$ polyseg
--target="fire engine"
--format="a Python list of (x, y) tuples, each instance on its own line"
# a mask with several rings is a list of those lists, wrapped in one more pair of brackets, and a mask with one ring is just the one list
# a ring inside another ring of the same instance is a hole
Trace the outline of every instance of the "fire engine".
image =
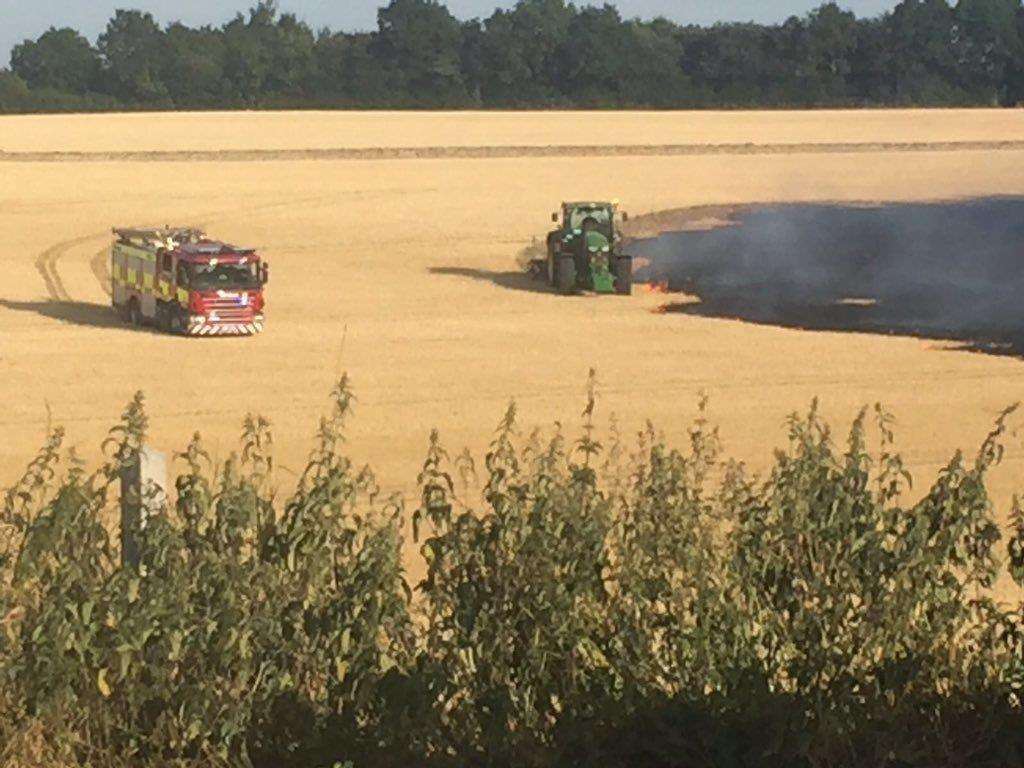
[(268, 281), (269, 268), (256, 252), (211, 239), (197, 228), (167, 228), (160, 229), (117, 228), (113, 230), (116, 237), (111, 253), (112, 304), (126, 321), (134, 325), (152, 324), (165, 331), (195, 336), (230, 335), (252, 335), (262, 331), (264, 324), (264, 287)]

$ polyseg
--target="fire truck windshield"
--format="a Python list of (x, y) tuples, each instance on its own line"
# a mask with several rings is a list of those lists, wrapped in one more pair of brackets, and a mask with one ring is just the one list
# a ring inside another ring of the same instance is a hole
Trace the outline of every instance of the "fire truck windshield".
[(222, 289), (223, 290), (254, 289), (260, 287), (256, 263), (243, 264), (219, 263), (215, 265), (198, 263), (191, 265), (191, 288), (202, 291)]

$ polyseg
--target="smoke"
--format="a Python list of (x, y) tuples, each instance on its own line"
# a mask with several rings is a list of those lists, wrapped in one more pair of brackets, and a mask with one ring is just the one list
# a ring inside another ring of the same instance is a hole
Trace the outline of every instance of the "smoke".
[(890, 204), (877, 206), (783, 205), (738, 211), (734, 225), (708, 231), (675, 232), (635, 244), (632, 251), (651, 263), (639, 271), (638, 279), (668, 281), (671, 288), (697, 295), (700, 303), (670, 305), (669, 310), (803, 328), (881, 332), (961, 340), (974, 348), (1024, 354), (1024, 198), (987, 198), (962, 202), (934, 204)]

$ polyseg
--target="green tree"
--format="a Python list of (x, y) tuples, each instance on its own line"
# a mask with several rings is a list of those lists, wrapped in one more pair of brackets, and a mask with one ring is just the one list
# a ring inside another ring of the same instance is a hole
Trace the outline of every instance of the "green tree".
[(675, 25), (663, 19), (657, 19), (649, 23), (633, 21), (627, 23), (624, 43), (625, 49), (619, 77), (620, 103), (634, 103), (641, 106), (678, 107), (694, 102), (693, 85), (682, 69), (681, 62), (682, 49)]
[[(1004, 104), (1011, 106), (1021, 106), (1024, 102), (1024, 44), (1015, 56), (1006, 73), (1006, 89)], [(1016, 12), (1016, 26), (1018, 39), (1024, 43), (1024, 3)]]
[(315, 79), (318, 96), (345, 105), (384, 106), (390, 104), (393, 97), (390, 80), (382, 70), (372, 53), (373, 36), (369, 34), (329, 34), (320, 34), (315, 45)]
[(561, 92), (579, 102), (598, 104), (614, 103), (622, 96), (622, 75), (626, 62), (624, 46), (627, 31), (617, 10), (612, 6), (607, 4), (601, 7), (587, 6), (575, 15), (569, 25), (565, 39), (558, 51), (558, 85)]
[(32, 95), (27, 83), (17, 75), (7, 70), (0, 70), (0, 113), (7, 113), (30, 109), (32, 102)]
[(675, 35), (675, 27), (665, 20), (646, 23), (636, 21), (624, 22), (615, 8), (607, 4), (602, 7), (586, 7), (572, 18), (557, 54), (558, 84), (566, 100), (579, 104), (659, 106), (682, 103), (690, 94), (690, 84), (680, 65), (681, 47)]
[(738, 105), (772, 104), (780, 99), (779, 94), (792, 74), (786, 53), (782, 48), (780, 30), (767, 28), (757, 24), (720, 24), (712, 28), (688, 27), (680, 33), (682, 71), (692, 79), (704, 103)]
[(953, 10), (945, 0), (903, 0), (896, 7), (886, 23), (891, 64), (888, 68), (888, 78), (897, 99), (911, 103), (942, 101), (956, 87), (957, 61), (953, 46), (955, 19)]
[(270, 90), (286, 93), (303, 92), (305, 86), (310, 80), (314, 64), (315, 36), (311, 29), (293, 14), (282, 14), (278, 20), (271, 45), (272, 55), (272, 76), (269, 83)]
[(858, 23), (856, 30), (856, 44), (850, 62), (850, 71), (848, 79), (848, 94), (855, 99), (858, 104), (889, 103), (896, 101), (893, 84), (888, 74), (893, 66), (886, 17)]
[(99, 54), (85, 38), (72, 28), (51, 28), (34, 41), (26, 41), (14, 47), (11, 57), (11, 70), (32, 88), (49, 88), (70, 93), (82, 94), (96, 87), (100, 66)]
[(542, 103), (561, 100), (558, 80), (558, 54), (567, 37), (569, 26), (576, 14), (575, 7), (565, 5), (564, 0), (520, 0), (511, 11), (497, 10), (485, 23), (480, 55), (482, 63), (481, 88), (484, 102), (497, 104)]
[[(259, 0), (254, 7), (217, 28), (191, 28), (177, 22), (162, 30), (150, 14), (119, 10), (94, 48), (73, 29), (54, 29), (12, 50), (12, 72), (30, 88), (26, 98), (8, 96), (4, 103), (44, 110), (142, 105), (465, 107), (610, 106), (698, 107), (703, 106), (789, 107), (856, 104), (963, 105), (1015, 104), (1024, 100), (1024, 5), (1015, 0), (919, 0), (899, 0), (892, 12), (861, 20), (835, 2), (826, 2), (803, 17), (792, 17), (780, 24), (723, 24), (681, 27), (664, 19), (624, 20), (613, 4), (579, 4), (562, 0), (518, 0), (511, 9), (498, 9), (487, 18), (459, 22), (441, 0), (392, 0), (378, 11), (378, 29), (369, 33), (314, 32), (293, 14), (279, 14), (276, 0)], [(8, 93), (17, 92), (17, 83), (7, 82)]]
[(178, 23), (169, 26), (166, 31), (165, 61), (162, 70), (163, 79), (171, 96), (177, 105), (213, 105), (220, 99), (231, 95), (225, 93), (224, 71), (226, 62), (226, 53), (222, 33), (209, 27), (194, 29)]
[(522, 99), (525, 91), (530, 90), (538, 95), (542, 93), (549, 99), (554, 95), (549, 81), (538, 82), (531, 79), (532, 73), (523, 48), (524, 41), (520, 39), (513, 14), (500, 9), (486, 21), (480, 44), (480, 57), (481, 61), (480, 84), (481, 94), (486, 104), (511, 105)]
[(259, 30), (264, 30), (273, 23), (274, 10), (272, 4), (262, 4), (251, 10), (248, 22), (240, 13), (230, 22), (224, 26), (225, 60), (225, 75), (230, 84), (231, 92), (251, 104), (257, 103), (261, 95), (270, 72), (269, 54), (263, 46)]
[(150, 103), (167, 98), (168, 90), (161, 77), (161, 69), (166, 59), (166, 38), (151, 14), (138, 11), (118, 10), (97, 43), (106, 63), (106, 71), (112, 95), (136, 102)]
[(463, 23), (462, 27), (460, 51), (460, 65), (466, 88), (473, 103), (478, 105), (482, 100), (482, 80), (484, 69), (482, 54), (484, 38), (484, 31), (481, 23), (477, 18)]
[(469, 97), (461, 67), (461, 25), (445, 6), (435, 0), (393, 0), (388, 6), (378, 11), (378, 31), (373, 48), (374, 56), (387, 71), (401, 94), (412, 103), (427, 104), (434, 106), (452, 106), (466, 103)]
[(966, 87), (977, 92), (986, 100), (994, 104), (1004, 101), (1007, 95), (1006, 76), (1016, 62), (1024, 56), (1022, 40), (1018, 33), (1018, 15), (1021, 7), (1020, 0), (960, 0), (955, 8), (956, 26), (956, 49), (959, 60), (961, 77), (965, 80)]
[(810, 13), (805, 23), (805, 34), (803, 55), (805, 62), (805, 82), (810, 94), (816, 103), (835, 103), (844, 101), (847, 95), (847, 81), (853, 69), (852, 61), (857, 43), (857, 22), (854, 13), (842, 10), (835, 2), (828, 2)]
[(300, 94), (313, 77), (315, 62), (315, 37), (311, 29), (291, 14), (278, 15), (275, 0), (264, 0), (250, 10), (248, 19), (239, 15), (223, 28), (226, 53), (225, 73), (234, 93), (249, 103), (259, 103), (262, 97), (273, 94)]

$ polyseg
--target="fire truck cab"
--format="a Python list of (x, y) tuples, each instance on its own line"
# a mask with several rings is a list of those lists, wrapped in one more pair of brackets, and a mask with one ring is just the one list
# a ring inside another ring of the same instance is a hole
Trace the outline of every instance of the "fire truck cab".
[(111, 254), (112, 303), (126, 321), (134, 325), (152, 324), (166, 331), (195, 336), (226, 335), (252, 335), (262, 331), (264, 323), (264, 289), (269, 277), (268, 266), (253, 249), (245, 249), (210, 239), (201, 230), (189, 228), (133, 229), (114, 229), (116, 239)]

